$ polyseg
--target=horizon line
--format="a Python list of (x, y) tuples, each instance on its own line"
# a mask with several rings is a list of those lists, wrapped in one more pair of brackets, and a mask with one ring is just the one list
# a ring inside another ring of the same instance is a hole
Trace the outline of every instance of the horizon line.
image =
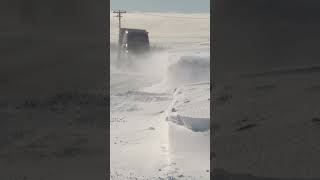
[[(187, 14), (185, 13), (192, 14), (201, 13), (205, 13), (209, 14), (212, 12), (208, 11), (192, 11), (188, 12), (182, 11), (143, 11), (145, 10), (141, 11), (141, 10), (132, 11), (124, 10), (128, 13), (182, 13)], [(111, 12), (115, 11), (120, 9), (110, 9), (110, 13), (113, 13)]]

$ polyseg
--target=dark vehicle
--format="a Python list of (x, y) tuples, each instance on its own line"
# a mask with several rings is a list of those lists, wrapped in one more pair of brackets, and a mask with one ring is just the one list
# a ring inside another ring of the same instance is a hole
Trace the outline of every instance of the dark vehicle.
[(133, 59), (135, 59), (145, 55), (150, 51), (150, 47), (148, 33), (146, 30), (140, 29), (135, 29), (122, 28), (120, 29), (119, 44), (119, 56), (118, 60), (120, 61), (119, 63), (123, 62), (127, 64), (132, 63)]

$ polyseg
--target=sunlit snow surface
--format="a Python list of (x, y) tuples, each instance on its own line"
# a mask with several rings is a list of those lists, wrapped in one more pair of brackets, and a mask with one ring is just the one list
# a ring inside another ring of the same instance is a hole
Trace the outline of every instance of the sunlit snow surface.
[[(148, 58), (140, 61), (137, 69), (118, 69), (111, 65), (111, 130), (110, 134), (111, 156), (111, 180), (124, 179), (194, 179), (205, 180), (210, 178), (210, 114), (210, 88), (209, 84), (210, 78), (210, 44), (206, 41), (202, 43), (192, 43), (187, 41), (177, 44), (167, 43), (174, 48), (164, 52), (154, 54)], [(208, 34), (201, 33), (209, 38)]]

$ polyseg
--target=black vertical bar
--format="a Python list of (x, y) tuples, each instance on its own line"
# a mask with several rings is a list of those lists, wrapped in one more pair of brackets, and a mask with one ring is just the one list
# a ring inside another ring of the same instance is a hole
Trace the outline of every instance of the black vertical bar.
[(0, 179), (41, 179), (45, 180), (54, 179), (106, 179), (109, 169), (109, 47), (109, 1), (103, 0), (34, 0), (30, 1), (18, 0), (11, 1), (7, 0), (0, 3), (0, 133)]
[(319, 141), (320, 134), (319, 127), (319, 108), (319, 100), (320, 92), (318, 88), (319, 81), (320, 55), (319, 50), (320, 32), (320, 1), (312, 0), (305, 1), (301, 0), (215, 0), (214, 6), (214, 35), (216, 41), (214, 65), (212, 72), (214, 82), (213, 105), (213, 131), (211, 145), (214, 154), (212, 167), (213, 179), (225, 180), (229, 179), (264, 180), (286, 180), (290, 179), (303, 180), (312, 180), (319, 179), (320, 175), (318, 168), (320, 164)]
[(215, 12), (215, 4), (217, 0), (213, 0), (215, 1), (210, 1), (210, 50), (210, 101), (210, 150), (210, 179), (213, 179), (213, 175), (214, 163), (215, 156), (213, 144), (215, 127), (213, 126), (214, 122), (214, 104), (213, 102), (215, 97), (214, 96), (213, 90), (215, 87), (213, 71), (214, 69), (216, 58), (215, 53), (216, 55), (216, 35), (215, 31), (216, 27), (215, 20), (216, 19)]

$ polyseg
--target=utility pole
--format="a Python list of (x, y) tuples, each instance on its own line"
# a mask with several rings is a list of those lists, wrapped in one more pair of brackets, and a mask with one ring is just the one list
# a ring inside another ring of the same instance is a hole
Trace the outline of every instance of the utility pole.
[(121, 23), (121, 19), (123, 16), (121, 15), (127, 12), (123, 10), (119, 10), (117, 11), (113, 11), (113, 13), (118, 14), (114, 17), (118, 17), (119, 23), (119, 42), (120, 40), (120, 35)]

